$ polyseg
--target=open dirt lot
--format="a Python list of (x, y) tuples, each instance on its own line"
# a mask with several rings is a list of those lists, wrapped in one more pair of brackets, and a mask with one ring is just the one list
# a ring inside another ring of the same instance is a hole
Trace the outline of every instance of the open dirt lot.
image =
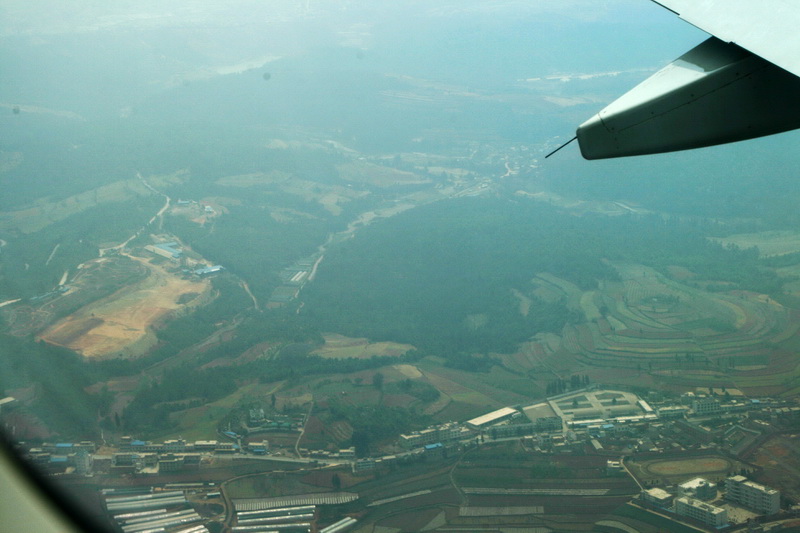
[[(47, 342), (68, 347), (87, 357), (100, 357), (118, 354), (134, 356), (149, 348), (155, 340), (150, 327), (168, 314), (201, 300), (200, 296), (209, 290), (210, 284), (207, 280), (201, 281), (184, 280), (166, 271), (163, 267), (136, 258), (150, 270), (150, 275), (140, 282), (119, 290), (109, 296), (87, 305), (47, 329), (39, 338)], [(185, 304), (179, 304), (181, 296), (194, 293), (199, 296)]]

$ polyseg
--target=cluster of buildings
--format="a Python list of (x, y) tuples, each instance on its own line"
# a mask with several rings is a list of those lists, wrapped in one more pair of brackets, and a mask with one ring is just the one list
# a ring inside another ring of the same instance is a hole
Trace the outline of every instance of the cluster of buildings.
[(530, 420), (524, 417), (522, 410), (512, 407), (505, 407), (469, 420), (464, 424), (453, 422), (431, 426), (423, 430), (399, 435), (399, 446), (404, 449), (412, 449), (439, 443), (444, 443), (473, 439), (485, 433), (493, 438), (518, 437), (539, 432), (561, 431), (563, 425), (562, 418), (555, 416), (545, 416)]
[[(72, 473), (83, 476), (88, 476), (98, 472), (117, 474), (134, 473), (145, 475), (152, 475), (199, 468), (204, 455), (219, 454), (232, 454), (241, 451), (238, 443), (212, 440), (188, 442), (182, 439), (168, 440), (161, 443), (156, 443), (134, 439), (127, 436), (122, 438), (117, 451), (113, 453), (97, 453), (97, 445), (92, 442), (68, 443), (47, 443), (28, 449), (27, 458), (45, 471), (54, 474)], [(269, 441), (263, 440), (250, 442), (246, 447), (248, 451), (256, 455), (265, 455), (269, 450)]]
[[(606, 453), (613, 458), (640, 452), (677, 452), (690, 449), (716, 449), (736, 453), (755, 441), (764, 432), (780, 426), (783, 420), (795, 426), (800, 417), (800, 407), (790, 402), (766, 399), (750, 400), (734, 392), (696, 391), (677, 398), (663, 398), (658, 393), (648, 394), (647, 401), (629, 392), (587, 388), (552, 397), (543, 402), (525, 407), (505, 407), (461, 423), (449, 422), (400, 436), (394, 455), (358, 458), (353, 447), (332, 452), (300, 450), (302, 455), (338, 463), (349, 463), (355, 475), (414, 461), (418, 457), (446, 457), (450, 451), (483, 439), (524, 438), (527, 447), (550, 453)], [(212, 440), (189, 442), (179, 438), (156, 444), (123, 436), (116, 453), (100, 456), (92, 442), (43, 444), (29, 450), (30, 459), (54, 472), (67, 466), (83, 476), (98, 472), (150, 474), (173, 472), (199, 467), (205, 455), (243, 452), (259, 455), (269, 453), (269, 441), (245, 442), (245, 437), (232, 432), (222, 432), (233, 442)], [(780, 512), (781, 493), (737, 475), (727, 478), (720, 486), (699, 477), (673, 487), (648, 489), (641, 493), (639, 500), (644, 507), (716, 528), (739, 522), (742, 512), (768, 516)], [(256, 407), (248, 411), (246, 435), (263, 431), (292, 431), (300, 428), (303, 423), (289, 417), (267, 418), (263, 409)], [(608, 461), (607, 476), (626, 475), (624, 465), (619, 461)], [(661, 483), (651, 478), (647, 483)]]
[(265, 431), (268, 432), (298, 432), (302, 430), (304, 420), (304, 416), (274, 415), (268, 418), (263, 408), (257, 407), (248, 410), (248, 419), (247, 424), (244, 428), (244, 432), (248, 434), (256, 433)]
[(179, 263), (184, 265), (184, 274), (197, 276), (203, 278), (222, 272), (225, 268), (220, 265), (210, 265), (204, 264), (200, 261), (186, 257), (180, 244), (176, 241), (150, 244), (145, 246), (146, 250), (158, 256), (166, 258), (175, 263)]
[[(126, 533), (145, 533), (165, 531), (178, 531), (182, 533), (205, 533), (222, 530), (220, 517), (209, 517), (207, 511), (196, 507), (196, 503), (219, 499), (222, 493), (211, 483), (172, 483), (159, 488), (147, 487), (136, 488), (130, 487), (101, 490), (104, 507), (119, 532)], [(356, 519), (346, 517), (324, 527), (319, 522), (318, 504), (331, 503), (325, 498), (316, 504), (304, 503), (304, 500), (315, 500), (301, 496), (295, 499), (289, 498), (285, 505), (276, 505), (275, 498), (234, 500), (232, 525), (224, 530), (234, 533), (264, 531), (279, 533), (340, 533), (352, 529), (357, 523)], [(186, 494), (193, 495), (191, 501)]]
[(740, 506), (754, 513), (767, 516), (777, 514), (780, 510), (780, 492), (776, 490), (751, 481), (740, 475), (726, 478), (724, 498), (718, 498), (718, 486), (701, 478), (695, 478), (677, 486), (675, 493), (659, 488), (653, 488), (643, 491), (640, 496), (640, 500), (649, 506), (671, 511), (679, 516), (688, 518), (716, 528), (726, 526), (729, 522), (729, 512), (733, 506)]
[(94, 463), (94, 455), (96, 451), (96, 444), (89, 441), (84, 441), (79, 443), (46, 443), (28, 450), (27, 457), (31, 462), (49, 473), (63, 473), (69, 471), (73, 471), (79, 475), (89, 475), (92, 471)]
[(357, 524), (357, 519), (346, 517), (325, 527), (320, 527), (317, 523), (318, 518), (317, 505), (295, 505), (273, 508), (260, 508), (265, 502), (261, 502), (249, 502), (248, 508), (255, 505), (256, 509), (248, 510), (239, 509), (235, 501), (235, 524), (229, 529), (232, 533), (261, 531), (279, 533), (309, 533), (313, 530), (322, 533), (341, 533), (349, 530)]
[(189, 505), (184, 491), (180, 490), (148, 492), (134, 490), (122, 493), (103, 491), (105, 507), (122, 533), (144, 533), (154, 531), (164, 531), (168, 528), (181, 527), (182, 533), (206, 533), (210, 531), (203, 525), (198, 523), (206, 520), (193, 509)]
[(409, 449), (421, 447), (432, 444), (468, 438), (474, 435), (470, 429), (455, 422), (450, 422), (443, 424), (429, 427), (423, 430), (406, 434), (401, 434), (399, 438), (399, 443), (402, 448)]
[(306, 505), (247, 511), (241, 511), (237, 508), (235, 513), (236, 525), (231, 528), (231, 532), (276, 531), (290, 530), (294, 532), (311, 532), (312, 524), (316, 518), (316, 505)]
[(461, 423), (453, 422), (431, 426), (423, 430), (400, 435), (397, 446), (404, 450), (413, 450), (439, 443), (447, 446), (481, 437), (496, 439), (519, 437), (527, 438), (543, 451), (561, 452), (585, 450), (588, 445), (592, 451), (614, 451), (624, 454), (640, 452), (676, 451), (719, 447), (736, 454), (756, 442), (763, 432), (782, 420), (800, 420), (800, 407), (769, 399), (746, 399), (738, 391), (710, 390), (685, 393), (678, 399), (665, 399), (656, 394), (646, 400), (630, 392), (592, 388), (587, 388), (551, 397), (545, 401), (525, 407), (505, 407)]
[(383, 468), (392, 468), (399, 465), (413, 462), (424, 455), (431, 455), (440, 456), (444, 449), (442, 443), (436, 443), (427, 445), (399, 455), (386, 455), (376, 458), (370, 457), (352, 460), (351, 467), (353, 474), (358, 474), (372, 471)]
[(156, 443), (134, 439), (129, 436), (123, 436), (120, 440), (119, 448), (123, 451), (137, 453), (171, 453), (175, 454), (190, 453), (232, 453), (239, 450), (239, 446), (232, 442), (222, 442), (215, 440), (188, 442), (183, 439), (176, 439), (164, 441), (163, 443)]
[(594, 436), (615, 430), (615, 424), (627, 424), (656, 420), (659, 416), (647, 403), (631, 393), (605, 390), (581, 390), (549, 398), (545, 401), (523, 408), (505, 407), (466, 421), (463, 425), (455, 422), (432, 426), (420, 431), (400, 435), (399, 444), (402, 449), (410, 449), (434, 444), (473, 439), (477, 436), (486, 435), (494, 439), (541, 434), (575, 435), (578, 431)]
[(176, 262), (180, 261), (183, 256), (183, 252), (178, 242), (166, 242), (164, 243), (152, 244), (144, 246), (146, 250), (154, 254)]
[(320, 257), (312, 257), (297, 261), (292, 265), (282, 270), (279, 276), (281, 280), (282, 284), (273, 291), (267, 304), (268, 307), (273, 308), (281, 307), (296, 298), (306, 282), (310, 280), (317, 265), (322, 258)]
[(212, 206), (207, 204), (197, 202), (196, 200), (186, 199), (178, 199), (175, 206), (182, 207), (199, 206), (203, 208), (203, 213), (207, 215), (213, 215), (217, 213)]
[(149, 453), (121, 452), (106, 456), (94, 456), (94, 466), (99, 471), (106, 471), (117, 474), (134, 473), (145, 475), (152, 475), (176, 472), (188, 469), (198, 469), (201, 463), (202, 453)]

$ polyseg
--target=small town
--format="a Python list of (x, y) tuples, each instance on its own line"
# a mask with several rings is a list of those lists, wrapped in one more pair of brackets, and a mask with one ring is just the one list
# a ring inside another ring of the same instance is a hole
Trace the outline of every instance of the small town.
[[(345, 490), (344, 478), (355, 489), (362, 482), (423, 464), (431, 469), (465, 456), (472, 450), (498, 448), (514, 444), (530, 455), (554, 462), (564, 457), (605, 465), (600, 479), (586, 479), (561, 487), (456, 487), (468, 497), (461, 514), (483, 495), (535, 502), (542, 497), (584, 499), (607, 494), (625, 478), (637, 487), (626, 506), (642, 521), (670, 531), (780, 531), (784, 524), (797, 520), (800, 509), (794, 496), (754, 480), (762, 469), (750, 460), (755, 450), (778, 434), (794, 440), (800, 418), (800, 405), (792, 401), (744, 397), (738, 390), (704, 389), (671, 398), (655, 391), (643, 399), (631, 392), (605, 389), (594, 385), (556, 395), (530, 406), (509, 406), (466, 421), (450, 422), (401, 436), (379, 456), (359, 457), (353, 447), (336, 451), (270, 446), (270, 434), (301, 434), (305, 421), (301, 415), (267, 419), (263, 409), (250, 409), (246, 434), (221, 430), (217, 440), (188, 442), (179, 438), (155, 444), (127, 436), (116, 442), (20, 443), (28, 460), (70, 485), (94, 488), (103, 513), (124, 533), (159, 530), (178, 532), (223, 531), (347, 531), (355, 527), (364, 514), (397, 501), (424, 498), (433, 492), (428, 488), (380, 498), (371, 490)], [(261, 472), (324, 472), (332, 480), (327, 491), (276, 496), (240, 498), (225, 493), (229, 480), (219, 478), (225, 472), (237, 471), (233, 478)], [(3, 413), (14, 409), (14, 398), (3, 399)], [(518, 519), (527, 507), (507, 505)]]

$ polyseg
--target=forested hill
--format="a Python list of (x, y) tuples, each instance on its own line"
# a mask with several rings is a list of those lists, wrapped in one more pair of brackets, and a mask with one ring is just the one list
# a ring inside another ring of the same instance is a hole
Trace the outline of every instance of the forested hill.
[[(349, 335), (412, 343), (425, 351), (440, 353), (508, 351), (538, 332), (559, 331), (565, 323), (583, 319), (560, 301), (545, 302), (535, 297), (531, 280), (540, 272), (548, 272), (586, 289), (596, 286), (598, 279), (616, 279), (616, 273), (603, 259), (633, 261), (657, 267), (684, 265), (703, 278), (730, 281), (740, 286), (768, 292), (778, 286), (775, 276), (761, 270), (755, 252), (726, 249), (704, 238), (704, 227), (654, 216), (607, 217), (599, 216), (578, 217), (526, 199), (462, 198), (421, 207), (365, 228), (352, 239), (327, 253), (316, 281), (303, 292), (303, 313), (322, 331), (334, 331)], [(526, 317), (520, 312), (520, 293), (532, 301)]]

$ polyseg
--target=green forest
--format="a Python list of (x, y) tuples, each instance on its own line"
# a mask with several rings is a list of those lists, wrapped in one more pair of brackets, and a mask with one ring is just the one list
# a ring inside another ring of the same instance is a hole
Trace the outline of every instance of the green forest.
[[(320, 217), (305, 217), (291, 224), (279, 222), (273, 219), (264, 207), (252, 205), (230, 207), (230, 214), (222, 217), (212, 226), (202, 227), (181, 217), (169, 217), (167, 227), (200, 254), (214, 262), (221, 263), (230, 271), (247, 280), (256, 297), (265, 301), (280, 283), (278, 273), (292, 262), (313, 252), (326, 239), (329, 229), (327, 221)], [(310, 203), (306, 208), (319, 207)]]
[(639, 262), (665, 271), (669, 265), (684, 265), (703, 279), (733, 282), (739, 287), (767, 293), (778, 291), (782, 283), (774, 273), (760, 265), (756, 251), (725, 248), (705, 238), (709, 229), (701, 224), (656, 216), (577, 216), (531, 201), (494, 198), (473, 198), (445, 201), (416, 209), (370, 226), (326, 255), (316, 281), (303, 292), (303, 316), (322, 331), (336, 331), (347, 335), (410, 343), (422, 350), (447, 357), (470, 353), (509, 352), (519, 343), (540, 332), (559, 332), (564, 325), (582, 319), (561, 301), (543, 301), (533, 296), (528, 316), (521, 314), (513, 290), (529, 293), (533, 276), (544, 271), (567, 280), (584, 289), (594, 288), (599, 280), (617, 280), (616, 272), (605, 260)]
[(87, 209), (32, 233), (21, 235), (8, 235), (0, 257), (0, 297), (30, 297), (55, 289), (65, 270), (74, 269), (78, 264), (97, 257), (99, 245), (110, 242), (114, 243), (121, 242), (146, 223), (163, 204), (163, 199), (154, 194), (125, 202), (104, 203)]

